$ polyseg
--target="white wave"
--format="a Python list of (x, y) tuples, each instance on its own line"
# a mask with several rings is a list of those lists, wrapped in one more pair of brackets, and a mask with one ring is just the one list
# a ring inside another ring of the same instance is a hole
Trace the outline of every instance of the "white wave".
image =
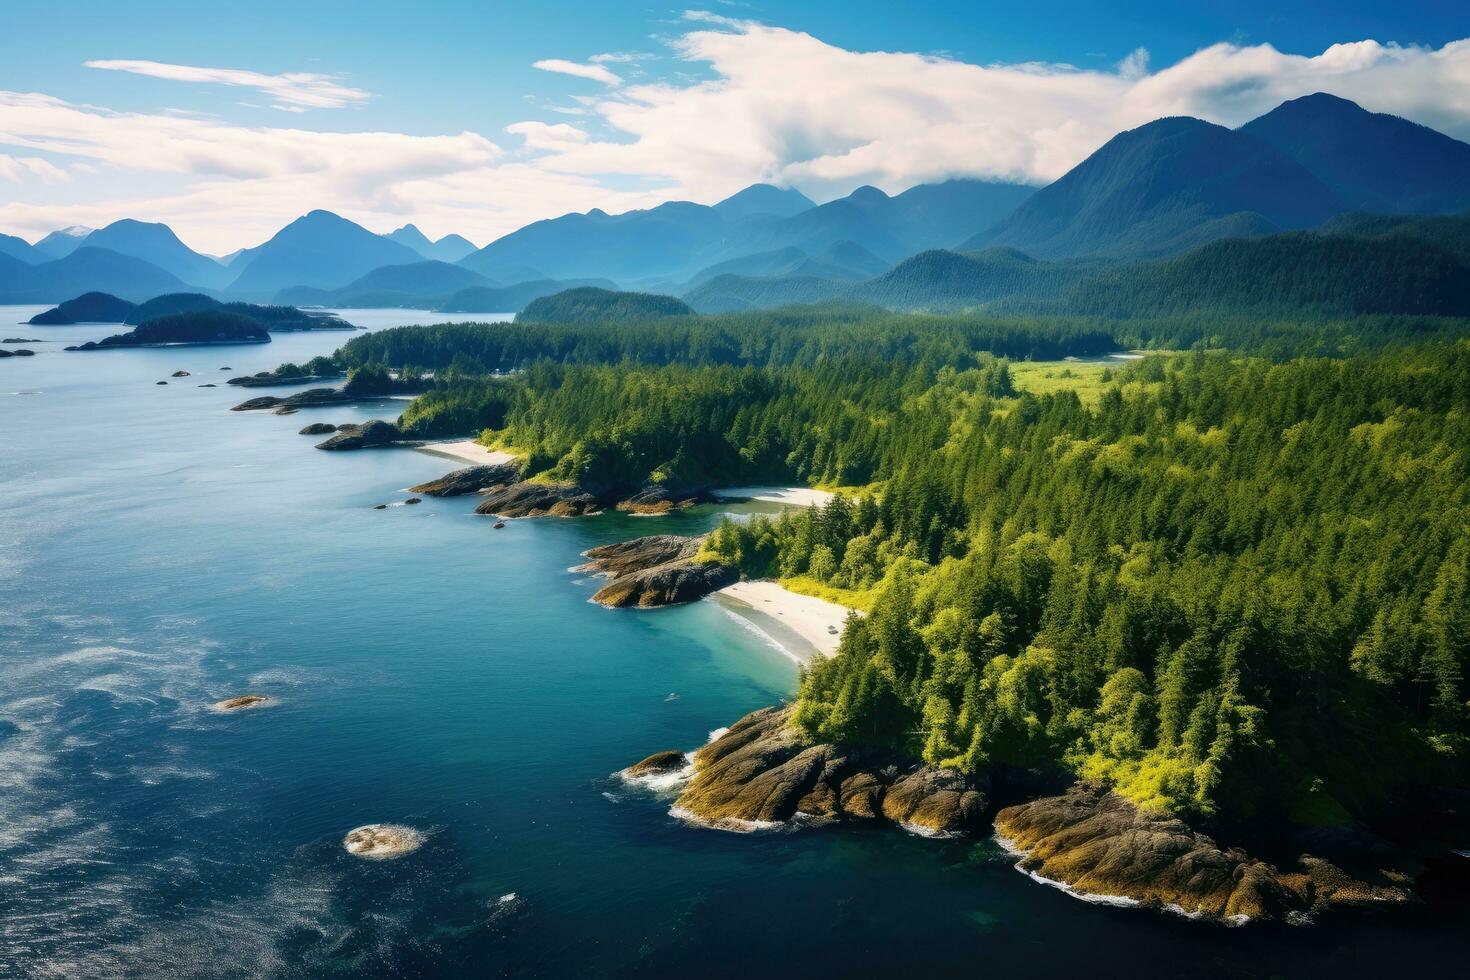
[(761, 628), (758, 624), (722, 603), (716, 603), (717, 608), (747, 631), (756, 636), (768, 646), (798, 664), (804, 664), (805, 660), (783, 644), (772, 635)]
[(669, 811), (669, 815), (682, 822), (693, 826), (741, 834), (773, 832), (790, 829), (789, 825), (781, 821), (768, 821), (748, 820), (737, 818), (722, 818), (710, 820), (698, 816), (685, 808), (674, 806)]
[(1020, 858), (1015, 865), (1016, 869), (1039, 883), (1055, 888), (1076, 899), (1089, 903), (1117, 907), (1138, 907), (1142, 904), (1136, 899), (1126, 896), (1097, 894), (1078, 891), (1066, 883), (1045, 876), (1024, 867), (1025, 851), (1016, 846), (1014, 842), (996, 833), (993, 838), (1001, 848), (1011, 854)]
[(667, 794), (679, 789), (693, 777), (695, 769), (693, 752), (684, 753), (685, 765), (678, 770), (670, 771), (662, 771), (633, 776), (628, 768), (613, 774), (627, 785), (660, 794)]

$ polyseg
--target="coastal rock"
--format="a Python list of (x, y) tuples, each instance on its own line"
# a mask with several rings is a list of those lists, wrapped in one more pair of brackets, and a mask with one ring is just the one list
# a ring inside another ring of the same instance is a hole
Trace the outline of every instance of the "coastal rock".
[(520, 481), (509, 486), (490, 489), (474, 512), (508, 518), (550, 516), (567, 517), (583, 516), (604, 510), (603, 501), (576, 484), (562, 484), (531, 481)]
[(625, 769), (623, 774), (630, 779), (676, 772), (687, 766), (686, 754), (682, 752), (670, 750), (656, 753)]
[(737, 571), (721, 564), (695, 560), (705, 539), (701, 536), (652, 535), (591, 549), (583, 554), (591, 560), (577, 569), (611, 575), (613, 579), (593, 596), (594, 601), (609, 607), (654, 607), (694, 601), (737, 581), (739, 576)]
[(391, 824), (370, 824), (352, 829), (344, 838), (343, 846), (351, 855), (370, 860), (387, 860), (401, 857), (418, 849), (425, 841), (424, 834), (411, 827)]
[(39, 338), (4, 338), (0, 343), (6, 343), (10, 344), (19, 343), (46, 342)]
[(1191, 915), (1239, 923), (1254, 919), (1289, 919), (1333, 906), (1407, 902), (1412, 899), (1407, 876), (1381, 868), (1353, 875), (1327, 861), (1304, 854), (1295, 870), (1284, 872), (1235, 848), (1224, 849), (1171, 814), (1147, 812), (1103, 786), (1078, 782), (1064, 794), (1002, 809), (995, 818), (996, 836), (1023, 856), (1019, 867), (1032, 874), (1062, 884), (1080, 895), (1109, 896), (1145, 906), (1170, 907)]
[(665, 564), (620, 576), (594, 594), (594, 601), (608, 607), (657, 607), (695, 601), (739, 580), (737, 571), (719, 563), (690, 560)]
[(630, 513), (648, 515), (663, 514), (709, 501), (710, 497), (704, 489), (689, 488), (662, 484), (652, 484), (643, 488), (615, 505), (618, 510)]
[(296, 393), (284, 398), (276, 396), (258, 396), (247, 400), (233, 407), (231, 411), (248, 411), (268, 409), (290, 408), (295, 409), (318, 406), (347, 404), (354, 401), (353, 397), (336, 388), (324, 387)]
[(268, 696), (253, 694), (247, 694), (220, 700), (213, 705), (214, 709), (221, 712), (230, 712), (263, 707), (270, 705), (272, 701)]
[(330, 423), (319, 423), (310, 424), (300, 429), (298, 434), (305, 435), (324, 435), (333, 433), (337, 431), (337, 426)]
[(358, 425), (343, 425), (338, 427), (336, 434), (316, 446), (317, 449), (334, 451), (385, 446), (399, 442), (402, 438), (402, 434), (395, 424), (382, 420), (373, 419)]
[(927, 834), (944, 835), (968, 833), (980, 829), (988, 806), (985, 780), (927, 766), (886, 751), (811, 742), (791, 724), (791, 707), (771, 707), (748, 714), (694, 755), (695, 775), (673, 805), (675, 814), (722, 829), (749, 830), (802, 818), (824, 822), (851, 819), (892, 821)]
[(190, 372), (183, 370), (179, 370), (172, 373), (171, 377), (178, 378), (186, 377), (190, 376)]
[(7, 357), (18, 356), (23, 357), (34, 356), (35, 352), (28, 349), (21, 348), (12, 351), (0, 349), (0, 357)]
[(411, 487), (410, 492), (439, 497), (448, 497), (474, 494), (495, 487), (505, 487), (518, 481), (520, 471), (519, 465), (513, 463), (474, 466), (453, 471), (440, 478)]
[[(330, 381), (344, 377), (341, 373), (326, 375), (309, 375), (281, 376), (267, 371), (253, 375), (230, 378), (227, 382), (231, 386), (251, 387), (288, 386)], [(230, 368), (221, 368), (222, 371)]]

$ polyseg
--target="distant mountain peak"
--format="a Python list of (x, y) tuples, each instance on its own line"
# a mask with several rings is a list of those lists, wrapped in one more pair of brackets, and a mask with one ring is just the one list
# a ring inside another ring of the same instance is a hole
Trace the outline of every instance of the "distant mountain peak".
[(714, 205), (714, 209), (729, 217), (746, 217), (758, 215), (767, 215), (779, 218), (786, 218), (810, 209), (815, 206), (811, 200), (795, 188), (783, 188), (767, 183), (758, 183), (749, 186)]

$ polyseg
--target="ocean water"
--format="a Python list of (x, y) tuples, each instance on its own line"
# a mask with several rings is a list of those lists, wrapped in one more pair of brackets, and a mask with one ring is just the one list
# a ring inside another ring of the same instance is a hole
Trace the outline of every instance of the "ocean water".
[[(317, 453), (302, 424), (396, 415), (402, 403), (307, 411), (288, 417), (227, 411), (246, 396), (223, 379), (331, 351), (346, 334), (282, 334), (271, 345), (66, 353), (60, 347), (113, 332), (107, 327), (11, 327), (37, 308), (0, 307), (3, 336), (46, 337), (35, 358), (0, 360), (0, 977), (405, 976), (625, 977), (1026, 975), (1311, 976), (1390, 969), (1457, 970), (1470, 946), (1470, 914), (1454, 902), (1386, 914), (1338, 914), (1314, 926), (1228, 929), (1161, 914), (1086, 904), (1023, 876), (991, 841), (930, 841), (875, 827), (737, 836), (685, 826), (668, 815), (669, 799), (624, 786), (611, 774), (657, 749), (694, 747), (744, 713), (792, 694), (794, 661), (711, 602), (651, 612), (607, 611), (587, 602), (598, 583), (569, 571), (588, 546), (659, 530), (697, 531), (720, 519), (717, 507), (666, 518), (516, 521), (497, 531), (463, 498), (372, 510), (453, 464), (413, 450)], [(341, 847), (349, 829), (374, 822), (409, 825), (426, 835), (420, 850), (393, 861), (361, 861)], [(226, 716), (209, 710), (214, 700), (248, 691), (271, 696), (273, 706)], [(411, 311), (348, 312), (370, 328), (439, 318)]]

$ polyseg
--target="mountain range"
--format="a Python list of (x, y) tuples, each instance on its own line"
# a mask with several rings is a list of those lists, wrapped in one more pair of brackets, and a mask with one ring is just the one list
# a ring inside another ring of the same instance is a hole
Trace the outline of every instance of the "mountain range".
[[(622, 287), (684, 296), (696, 309), (737, 309), (848, 294), (903, 308), (938, 308), (966, 302), (986, 304), (1030, 294), (1052, 296), (1061, 282), (1076, 285), (1102, 267), (1184, 256), (1220, 239), (1256, 239), (1311, 229), (1331, 232), (1358, 212), (1418, 216), (1447, 215), (1470, 208), (1470, 145), (1408, 120), (1373, 112), (1334, 96), (1319, 94), (1293, 100), (1234, 130), (1189, 117), (1164, 118), (1117, 135), (1062, 177), (1042, 189), (970, 178), (920, 185), (894, 195), (866, 186), (819, 205), (796, 190), (757, 183), (711, 206), (679, 200), (614, 216), (598, 209), (535, 222), (478, 248), (457, 234), (432, 241), (411, 223), (382, 236), (328, 211), (311, 211), (263, 243), (218, 259), (190, 250), (166, 225), (124, 219), (97, 230), (75, 227), (54, 232), (35, 243), (0, 235), (0, 298), (9, 302), (59, 301), (95, 289), (134, 299), (188, 287), (223, 298), (317, 304), (411, 303), (465, 308), (450, 297), (518, 299), (577, 284)], [(1383, 248), (1405, 248), (1401, 224), (1387, 223), (1373, 233)], [(1407, 248), (1429, 247), (1432, 229), (1416, 223)]]

